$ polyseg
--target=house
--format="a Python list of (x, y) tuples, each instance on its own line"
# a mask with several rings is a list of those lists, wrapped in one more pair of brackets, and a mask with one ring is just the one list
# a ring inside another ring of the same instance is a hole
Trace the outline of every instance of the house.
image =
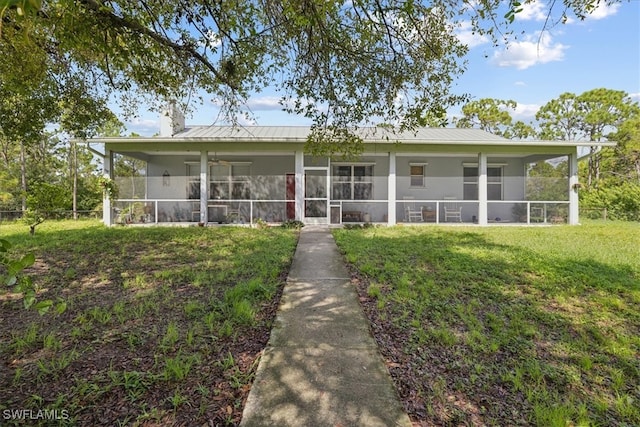
[[(104, 174), (117, 182), (120, 194), (116, 200), (104, 199), (104, 222), (108, 225), (119, 223), (186, 223), (201, 224), (224, 223), (252, 224), (259, 220), (274, 223), (297, 219), (309, 224), (375, 223), (393, 225), (399, 223), (464, 223), (487, 224), (578, 223), (578, 154), (582, 147), (608, 144), (576, 141), (513, 141), (476, 129), (426, 128), (394, 135), (384, 128), (367, 128), (359, 130), (364, 142), (364, 153), (355, 161), (316, 157), (305, 152), (305, 142), (310, 131), (309, 127), (267, 126), (232, 127), (220, 126), (185, 126), (184, 117), (174, 108), (161, 118), (161, 134), (153, 137), (107, 137), (92, 139), (89, 143), (105, 143)], [(113, 176), (114, 153), (145, 162), (144, 173), (133, 177)], [(550, 171), (547, 177), (539, 171)]]

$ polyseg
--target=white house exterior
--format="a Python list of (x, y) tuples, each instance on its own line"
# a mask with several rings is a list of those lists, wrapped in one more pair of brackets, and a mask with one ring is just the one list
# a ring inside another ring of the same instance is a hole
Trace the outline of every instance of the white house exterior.
[[(265, 126), (236, 127), (204, 126), (184, 127), (184, 117), (177, 113), (172, 117), (163, 117), (159, 137), (111, 137), (94, 139), (88, 144), (105, 143), (104, 175), (115, 180), (119, 188), (119, 199), (104, 201), (104, 222), (108, 225), (119, 223), (185, 223), (204, 224), (227, 223), (252, 224), (259, 220), (274, 223), (297, 219), (308, 224), (341, 224), (349, 222), (362, 222), (393, 225), (399, 223), (465, 223), (486, 224), (578, 223), (578, 152), (581, 147), (592, 146), (593, 142), (565, 141), (512, 141), (475, 129), (425, 128), (412, 133), (392, 134), (380, 127), (359, 130), (364, 141), (364, 152), (357, 160), (351, 161), (311, 156), (305, 152), (305, 144), (310, 131), (309, 127)], [(115, 153), (147, 162), (143, 177), (118, 177), (113, 175), (112, 165)], [(543, 160), (553, 165), (563, 164), (566, 173), (561, 177), (530, 177), (531, 166)], [(551, 200), (542, 200), (544, 185), (559, 188)]]

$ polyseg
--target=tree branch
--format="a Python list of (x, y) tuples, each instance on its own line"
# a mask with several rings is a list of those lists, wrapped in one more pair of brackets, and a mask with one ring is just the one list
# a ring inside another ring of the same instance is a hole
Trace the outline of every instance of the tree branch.
[(215, 77), (233, 90), (239, 90), (238, 86), (227, 78), (214, 67), (209, 60), (191, 46), (179, 44), (162, 35), (150, 30), (137, 22), (128, 20), (109, 11), (94, 0), (82, 0), (82, 4), (95, 13), (99, 17), (109, 20), (116, 27), (125, 28), (148, 37), (160, 44), (173, 50), (179, 54), (186, 54), (194, 58), (198, 61), (214, 74)]

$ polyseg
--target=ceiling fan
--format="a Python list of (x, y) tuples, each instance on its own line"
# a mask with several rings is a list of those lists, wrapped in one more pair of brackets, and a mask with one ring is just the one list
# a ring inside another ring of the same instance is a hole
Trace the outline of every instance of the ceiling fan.
[(217, 153), (214, 153), (214, 155), (213, 159), (209, 160), (210, 165), (211, 164), (218, 165), (230, 165), (231, 163), (227, 161), (219, 159), (217, 156)]

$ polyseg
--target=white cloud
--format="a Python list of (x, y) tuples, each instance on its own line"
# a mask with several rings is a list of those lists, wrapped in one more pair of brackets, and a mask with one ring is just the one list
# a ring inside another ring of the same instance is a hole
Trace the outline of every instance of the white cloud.
[(272, 96), (264, 96), (260, 97), (250, 98), (246, 104), (247, 107), (254, 111), (277, 110), (282, 110), (283, 107), (280, 103), (280, 97)]
[[(558, 15), (562, 8), (547, 5), (545, 2), (535, 1), (536, 2), (522, 4), (522, 10), (515, 15), (516, 20), (523, 21), (535, 21), (540, 22), (547, 21), (554, 23), (560, 23), (560, 17)], [(620, 3), (607, 4), (603, 1), (598, 3), (597, 7), (590, 13), (586, 15), (586, 19), (600, 20), (616, 14), (621, 7)], [(569, 25), (581, 22), (572, 15), (567, 15), (565, 23)]]
[(524, 82), (522, 81), (518, 81), (513, 84), (516, 86), (526, 86), (528, 85)]
[(608, 5), (604, 2), (600, 2), (593, 12), (588, 15), (586, 19), (593, 19), (598, 20), (603, 19), (616, 14), (621, 6), (619, 3), (616, 3)]
[(522, 5), (522, 10), (518, 13), (515, 16), (517, 20), (532, 21), (543, 21), (547, 18), (548, 10), (548, 6), (543, 2), (537, 2), (531, 3), (526, 3)]
[(528, 68), (537, 64), (541, 64), (556, 61), (561, 61), (564, 57), (564, 53), (568, 46), (558, 43), (553, 43), (550, 35), (546, 32), (539, 36), (528, 36), (522, 41), (518, 41), (510, 42), (506, 49), (497, 52), (493, 54), (492, 62), (500, 67), (514, 67), (521, 70)]
[[(253, 111), (276, 110), (281, 110), (284, 108), (280, 103), (280, 97), (274, 96), (263, 96), (261, 97), (252, 97), (248, 99), (246, 103), (242, 106)], [(218, 108), (222, 106), (222, 102), (219, 98), (211, 99), (211, 104)]]
[(637, 93), (630, 93), (629, 96), (630, 99), (636, 101), (640, 101), (640, 92), (635, 92)]
[(472, 32), (472, 27), (471, 22), (466, 21), (459, 24), (459, 29), (455, 32), (457, 37), (462, 44), (466, 45), (471, 48), (487, 43), (490, 41), (488, 37), (484, 35), (477, 34)]
[(515, 110), (512, 115), (514, 119), (519, 120), (526, 122), (530, 121), (534, 119), (536, 114), (540, 108), (540, 105), (536, 104), (522, 104), (518, 103)]
[(151, 119), (136, 117), (130, 121), (125, 123), (127, 129), (127, 133), (132, 132), (142, 135), (150, 135), (154, 134), (158, 132), (160, 128), (159, 119)]

